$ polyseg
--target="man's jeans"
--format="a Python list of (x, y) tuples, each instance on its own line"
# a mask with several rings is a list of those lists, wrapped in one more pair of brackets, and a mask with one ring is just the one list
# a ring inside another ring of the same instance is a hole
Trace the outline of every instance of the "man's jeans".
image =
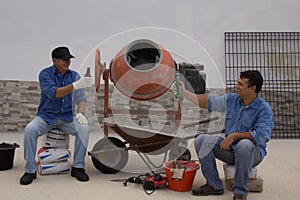
[(37, 167), (35, 158), (37, 149), (37, 141), (39, 136), (41, 136), (49, 131), (54, 128), (58, 128), (62, 131), (68, 134), (75, 136), (74, 159), (73, 166), (77, 168), (85, 168), (85, 161), (86, 149), (88, 144), (89, 136), (89, 129), (88, 125), (81, 125), (74, 121), (70, 122), (59, 120), (53, 125), (49, 125), (40, 117), (36, 116), (25, 128), (24, 143), (23, 142), (24, 148), (24, 157), (26, 162), (25, 167), (25, 172), (33, 173), (37, 171)]
[(258, 165), (261, 161), (261, 156), (259, 150), (251, 140), (245, 139), (239, 141), (234, 150), (225, 151), (220, 149), (220, 144), (223, 140), (223, 138), (219, 136), (215, 135), (208, 135), (204, 134), (197, 137), (194, 142), (197, 155), (201, 164), (202, 175), (206, 178), (207, 184), (217, 190), (219, 189), (223, 189), (223, 183), (219, 176), (216, 164), (216, 158), (226, 163), (235, 165), (235, 175), (233, 187), (232, 189), (234, 194), (248, 195), (248, 186), (249, 174), (252, 167)]

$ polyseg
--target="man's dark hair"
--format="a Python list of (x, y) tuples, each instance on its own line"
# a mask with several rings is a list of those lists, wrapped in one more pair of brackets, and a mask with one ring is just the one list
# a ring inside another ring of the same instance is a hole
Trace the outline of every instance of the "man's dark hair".
[(255, 92), (258, 93), (260, 92), (263, 84), (263, 78), (259, 71), (255, 70), (250, 70), (246, 71), (240, 72), (240, 78), (244, 78), (248, 79), (248, 87), (251, 87), (255, 85), (256, 87), (256, 88)]

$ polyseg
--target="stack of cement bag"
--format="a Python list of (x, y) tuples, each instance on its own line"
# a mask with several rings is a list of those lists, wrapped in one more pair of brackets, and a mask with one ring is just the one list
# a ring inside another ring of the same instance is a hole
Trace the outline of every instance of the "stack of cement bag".
[(69, 173), (70, 171), (70, 164), (68, 159), (71, 157), (71, 154), (69, 150), (68, 151), (69, 145), (69, 135), (65, 133), (58, 129), (53, 129), (46, 134), (43, 145), (38, 151), (38, 161), (37, 163), (38, 167), (38, 171), (40, 175), (52, 174)]

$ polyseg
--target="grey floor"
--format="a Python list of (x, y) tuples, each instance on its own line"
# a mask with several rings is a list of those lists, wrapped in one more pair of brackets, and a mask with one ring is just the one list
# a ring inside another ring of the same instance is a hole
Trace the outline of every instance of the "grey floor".
[[(16, 149), (15, 153), (14, 166), (12, 169), (5, 171), (0, 171), (0, 200), (26, 199), (30, 200), (41, 199), (53, 199), (57, 200), (62, 199), (100, 199), (104, 200), (115, 199), (135, 199), (139, 200), (144, 199), (173, 199), (171, 200), (202, 199), (217, 200), (232, 199), (232, 193), (226, 190), (224, 195), (219, 196), (196, 197), (191, 195), (191, 192), (177, 192), (167, 189), (156, 190), (152, 195), (146, 195), (141, 186), (136, 184), (130, 184), (126, 187), (122, 186), (122, 182), (113, 182), (112, 179), (116, 179), (127, 178), (131, 176), (135, 176), (139, 173), (148, 172), (148, 169), (135, 152), (131, 151), (129, 157), (128, 163), (122, 172), (116, 174), (110, 175), (100, 173), (93, 165), (89, 156), (86, 157), (86, 170), (90, 177), (90, 181), (85, 183), (79, 182), (73, 178), (68, 174), (37, 176), (39, 177), (30, 185), (22, 187), (19, 183), (19, 179), (23, 172), (24, 165), (22, 143), (23, 133), (0, 133), (0, 142), (17, 143), (22, 147)], [(264, 161), (259, 167), (259, 172), (264, 181), (262, 193), (249, 193), (248, 199), (263, 200), (270, 199), (279, 200), (283, 199), (288, 200), (300, 200), (300, 162), (299, 158), (300, 148), (300, 140), (270, 140), (268, 148), (268, 154)], [(205, 182), (199, 169), (192, 187), (197, 187), (201, 185)], [(96, 141), (102, 137), (95, 133), (91, 137), (90, 143), (88, 147), (90, 151)], [(224, 177), (222, 167), (222, 163), (218, 162), (220, 176)], [(162, 158), (156, 155), (152, 161), (159, 163)], [(192, 144), (191, 144), (192, 159), (196, 159)]]

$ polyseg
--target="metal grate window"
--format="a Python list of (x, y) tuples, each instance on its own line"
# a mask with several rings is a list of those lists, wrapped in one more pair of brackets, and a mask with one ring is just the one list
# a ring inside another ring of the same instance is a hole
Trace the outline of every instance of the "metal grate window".
[(272, 134), (272, 138), (277, 139), (300, 139), (300, 121), (299, 119), (300, 111), (300, 33), (299, 32), (225, 32), (225, 51), (226, 83), (227, 92), (234, 92), (234, 88), (241, 71), (252, 69), (259, 70), (264, 78), (264, 84), (261, 92), (261, 96), (268, 101), (272, 108), (275, 120), (275, 126)]

